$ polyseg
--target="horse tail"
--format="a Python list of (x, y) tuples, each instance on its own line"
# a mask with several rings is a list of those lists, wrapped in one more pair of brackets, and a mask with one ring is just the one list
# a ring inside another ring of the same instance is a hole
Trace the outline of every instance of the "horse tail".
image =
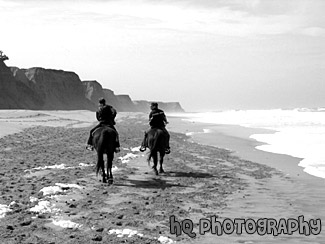
[(150, 161), (152, 157), (152, 153), (153, 154), (151, 150), (150, 149), (149, 155), (147, 160), (148, 164), (149, 168), (150, 166)]
[(97, 155), (96, 173), (96, 175), (97, 177), (100, 170), (100, 169), (104, 168), (104, 153), (105, 151), (104, 144), (105, 146), (104, 141), (103, 132), (98, 139), (96, 147)]
[(116, 131), (109, 127), (108, 129), (103, 131), (103, 143), (102, 141), (103, 146), (103, 150), (108, 154), (113, 154), (115, 149), (116, 137)]
[(99, 170), (103, 168), (104, 167), (103, 163), (104, 165), (104, 155), (102, 151), (98, 151), (97, 153), (97, 157), (96, 172), (96, 176), (98, 176)]
[(149, 154), (147, 160), (149, 168), (150, 166), (150, 161), (152, 157), (153, 152), (152, 151), (151, 149), (149, 152)]
[[(148, 146), (150, 147), (150, 150), (148, 158), (148, 166), (150, 166), (150, 161), (154, 153), (156, 153), (157, 149), (157, 144), (159, 136), (159, 129), (158, 131), (157, 129), (153, 135), (149, 135), (148, 133)], [(150, 136), (153, 138), (149, 138)], [(151, 143), (152, 141), (152, 145)]]

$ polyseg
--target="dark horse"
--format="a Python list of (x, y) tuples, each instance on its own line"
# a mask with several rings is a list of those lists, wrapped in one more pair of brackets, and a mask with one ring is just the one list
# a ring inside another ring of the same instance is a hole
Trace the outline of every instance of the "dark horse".
[(152, 168), (157, 176), (158, 174), (157, 166), (158, 162), (158, 151), (160, 156), (159, 161), (160, 164), (159, 173), (164, 173), (163, 166), (162, 168), (163, 160), (163, 159), (165, 155), (165, 151), (166, 147), (165, 138), (164, 132), (161, 129), (153, 128), (147, 132), (147, 145), (150, 150), (148, 158), (148, 163), (150, 167), (150, 161), (152, 157), (154, 164)]
[[(113, 182), (112, 168), (112, 164), (114, 156), (115, 147), (116, 139), (116, 132), (111, 128), (107, 126), (103, 126), (95, 130), (93, 134), (93, 144), (97, 154), (96, 176), (98, 175), (100, 168), (102, 171), (103, 183), (107, 183), (107, 179), (109, 183), (112, 184)], [(104, 154), (108, 155), (107, 156), (107, 178), (106, 177), (105, 169)]]

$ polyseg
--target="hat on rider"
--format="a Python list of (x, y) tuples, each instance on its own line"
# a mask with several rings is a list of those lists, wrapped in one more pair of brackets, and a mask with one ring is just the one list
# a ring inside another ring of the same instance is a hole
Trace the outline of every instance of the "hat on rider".
[(158, 107), (158, 103), (157, 102), (153, 102), (152, 101), (151, 106)]

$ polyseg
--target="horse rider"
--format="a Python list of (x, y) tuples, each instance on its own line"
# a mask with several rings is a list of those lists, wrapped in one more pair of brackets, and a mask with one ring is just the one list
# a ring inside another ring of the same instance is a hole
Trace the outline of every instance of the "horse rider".
[[(158, 103), (154, 102), (152, 102), (150, 107), (151, 109), (151, 111), (149, 115), (149, 124), (152, 130), (152, 128), (154, 128), (161, 129), (164, 133), (166, 146), (165, 153), (168, 154), (170, 153), (170, 149), (169, 142), (170, 136), (167, 130), (166, 129), (166, 124), (168, 124), (168, 122), (165, 114), (164, 111), (158, 108)], [(140, 151), (143, 152), (146, 150), (146, 141), (147, 133), (145, 133), (145, 136), (140, 148)]]
[(115, 152), (120, 152), (120, 148), (119, 137), (118, 133), (115, 127), (113, 126), (116, 124), (114, 119), (115, 119), (117, 113), (115, 109), (111, 106), (106, 104), (106, 100), (104, 98), (100, 98), (99, 101), (99, 108), (96, 112), (96, 117), (99, 122), (98, 126), (97, 124), (93, 129), (91, 129), (86, 148), (88, 150), (93, 150), (93, 146), (92, 142), (93, 136), (93, 132), (98, 128), (102, 126), (108, 126), (113, 129), (116, 133), (116, 145)]

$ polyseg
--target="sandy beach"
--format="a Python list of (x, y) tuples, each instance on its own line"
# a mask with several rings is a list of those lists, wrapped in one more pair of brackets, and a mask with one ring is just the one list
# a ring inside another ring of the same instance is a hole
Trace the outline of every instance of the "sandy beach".
[[(184, 133), (201, 132), (209, 127), (204, 124), (186, 122), (176, 117), (170, 118), (168, 128), (171, 132), (171, 153), (165, 157), (164, 167), (165, 173), (156, 177), (146, 162), (147, 151), (143, 153), (138, 150), (145, 130), (148, 129), (146, 113), (118, 113), (116, 129), (119, 131), (122, 151), (114, 156), (114, 185), (103, 184), (95, 174), (96, 153), (85, 150), (85, 144), (91, 126), (96, 123), (94, 113), (87, 111), (44, 111), (0, 110), (0, 168), (1, 181), (0, 216), (1, 220), (0, 243), (180, 243), (324, 243), (325, 235), (317, 224), (317, 219), (324, 223), (325, 213), (322, 203), (325, 201), (324, 180), (316, 177), (311, 177), (295, 166), (298, 159), (276, 154), (262, 152), (253, 148), (257, 143), (245, 137), (252, 132), (239, 127), (221, 126), (212, 133), (200, 133), (188, 136)], [(207, 226), (213, 220), (222, 223), (226, 220), (228, 224), (237, 219), (255, 221), (267, 218), (278, 223), (290, 219), (298, 221), (300, 215), (305, 221), (316, 220), (307, 226), (300, 235), (298, 230), (285, 234), (285, 228), (271, 228), (272, 233), (265, 233), (243, 228), (243, 234), (238, 234), (225, 227), (224, 232), (219, 235), (213, 233)], [(185, 228), (177, 235), (177, 227), (183, 224)]]

